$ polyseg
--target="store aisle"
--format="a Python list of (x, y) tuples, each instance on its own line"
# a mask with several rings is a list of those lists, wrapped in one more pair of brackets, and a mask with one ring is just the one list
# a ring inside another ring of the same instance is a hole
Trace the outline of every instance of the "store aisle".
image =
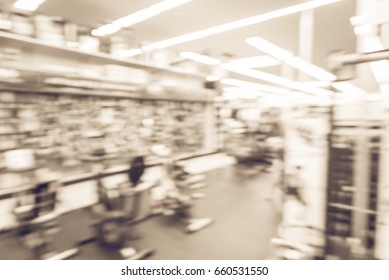
[[(191, 234), (184, 234), (182, 224), (168, 217), (158, 216), (135, 226), (132, 230), (134, 235), (142, 237), (132, 242), (133, 246), (139, 249), (151, 247), (156, 248), (156, 253), (150, 258), (159, 260), (166, 259), (178, 259), (182, 260), (199, 259), (266, 259), (269, 255), (269, 241), (275, 234), (279, 218), (273, 203), (264, 199), (267, 195), (274, 176), (267, 173), (257, 174), (250, 177), (240, 173), (235, 165), (211, 171), (207, 173), (208, 188), (200, 190), (208, 195), (203, 199), (196, 201), (194, 212), (198, 217), (211, 217), (215, 219), (215, 223), (199, 232)], [(99, 251), (94, 244), (83, 246), (83, 253), (77, 257), (83, 259), (99, 259)]]

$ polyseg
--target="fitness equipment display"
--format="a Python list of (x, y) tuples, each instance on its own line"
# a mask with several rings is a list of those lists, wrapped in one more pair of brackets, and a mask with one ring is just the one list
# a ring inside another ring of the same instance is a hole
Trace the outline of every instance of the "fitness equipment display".
[(48, 259), (52, 260), (57, 259), (67, 259), (73, 256), (79, 252), (78, 248), (71, 249), (58, 253), (55, 249), (52, 243), (51, 235), (55, 233), (59, 230), (59, 226), (58, 219), (59, 215), (56, 211), (57, 199), (57, 191), (60, 184), (56, 181), (49, 181), (39, 183), (31, 190), (31, 194), (23, 194), (19, 199), (16, 207), (13, 211), (19, 223), (18, 234), (24, 245), (31, 249), (37, 259)]
[(190, 233), (196, 232), (208, 226), (213, 223), (213, 218), (194, 218), (192, 213), (193, 201), (193, 196), (183, 193), (187, 190), (205, 187), (204, 180), (204, 176), (195, 176), (186, 170), (186, 169), (180, 162), (179, 164), (172, 159), (170, 149), (162, 145), (153, 147), (153, 153), (162, 159), (162, 176), (161, 176), (158, 189), (157, 202), (161, 208), (161, 211), (164, 216), (173, 216), (183, 221), (185, 225), (185, 232)]
[(323, 231), (319, 229), (310, 226), (302, 225), (289, 225), (279, 229), (278, 236), (271, 239), (272, 254), (273, 254), (272, 258), (283, 260), (309, 260), (322, 259), (323, 249), (323, 245), (322, 239)]
[(127, 260), (134, 259), (143, 259), (154, 253), (154, 249), (149, 248), (138, 251), (131, 247), (125, 247), (129, 238), (127, 233), (128, 227), (127, 223), (135, 219), (140, 204), (139, 197), (140, 193), (147, 190), (149, 186), (145, 187), (138, 184), (144, 172), (144, 161), (143, 157), (135, 157), (132, 161), (130, 169), (128, 173), (130, 184), (120, 184), (113, 186), (105, 186), (102, 181), (101, 172), (97, 179), (99, 200), (98, 204), (94, 206), (92, 210), (95, 216), (99, 219), (94, 225), (97, 233), (97, 239), (102, 246), (119, 250), (122, 257)]

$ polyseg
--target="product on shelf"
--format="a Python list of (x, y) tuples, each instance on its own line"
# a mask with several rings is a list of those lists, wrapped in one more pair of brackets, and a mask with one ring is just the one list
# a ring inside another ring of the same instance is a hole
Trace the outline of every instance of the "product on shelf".
[(122, 66), (109, 64), (104, 66), (104, 76), (108, 79), (115, 81), (122, 81), (140, 84), (144, 84), (148, 82), (149, 78), (148, 74), (146, 71), (138, 69), (134, 69), (129, 67)]
[(23, 14), (18, 14), (14, 13), (16, 14), (11, 14), (10, 18), (12, 22), (12, 32), (22, 35), (32, 37), (34, 36), (34, 26), (30, 16)]
[(0, 93), (0, 108), (5, 105), (12, 106), (10, 110), (1, 108), (0, 112), (5, 117), (0, 124), (0, 151), (12, 148), (25, 149), (32, 149), (49, 160), (52, 156), (58, 156), (54, 153), (58, 150), (67, 163), (70, 157), (76, 157), (79, 150), (83, 150), (82, 154), (100, 155), (105, 154), (137, 154), (140, 150), (147, 151), (152, 144), (163, 144), (172, 148), (174, 153), (192, 152), (202, 150), (205, 132), (203, 128), (205, 123), (204, 110), (205, 104), (192, 102), (178, 102), (143, 100), (135, 100), (105, 97), (39, 94), (31, 93), (26, 94)]
[(35, 34), (36, 38), (50, 44), (61, 46), (65, 45), (65, 40), (64, 36), (63, 29), (64, 24), (63, 19), (57, 17), (53, 17), (42, 15), (36, 15), (34, 19), (35, 27)]
[(8, 14), (4, 12), (0, 11), (0, 30), (4, 30), (8, 31), (12, 29), (12, 23), (9, 17), (9, 14)]
[(35, 167), (35, 160), (34, 155), (32, 150), (28, 149), (17, 149), (19, 150), (14, 150), (8, 151), (4, 153), (5, 163), (5, 167), (10, 170), (21, 170)]

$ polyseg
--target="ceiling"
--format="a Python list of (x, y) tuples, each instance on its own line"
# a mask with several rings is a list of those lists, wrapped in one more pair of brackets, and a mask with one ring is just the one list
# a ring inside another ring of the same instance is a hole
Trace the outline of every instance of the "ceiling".
[[(308, 0), (195, 0), (133, 26), (133, 33), (134, 46), (138, 46), (143, 42), (154, 42), (230, 22), (308, 1)], [(299, 50), (299, 24), (300, 14), (295, 14), (257, 24), (171, 47), (170, 50), (177, 52), (182, 51), (192, 51), (206, 54), (220, 58), (232, 57), (237, 58), (260, 55), (259, 51), (244, 43), (247, 37), (260, 36), (283, 48), (298, 54)], [(327, 69), (327, 58), (330, 52), (337, 50), (342, 50), (346, 52), (355, 52), (356, 40), (348, 19), (355, 14), (356, 7), (356, 0), (344, 0), (314, 10), (314, 35), (312, 49), (312, 62)], [(101, 0), (48, 0), (39, 8), (38, 13), (60, 16), (71, 21), (96, 27), (147, 7), (160, 1), (158, 0), (113, 0), (109, 1)], [(265, 70), (275, 73), (280, 72), (280, 67), (273, 67)], [(14, 0), (4, 0), (0, 2), (13, 4)]]

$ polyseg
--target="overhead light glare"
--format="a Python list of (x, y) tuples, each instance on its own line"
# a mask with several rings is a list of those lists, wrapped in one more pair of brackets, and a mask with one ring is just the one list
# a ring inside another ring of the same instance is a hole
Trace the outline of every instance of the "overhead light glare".
[(209, 65), (217, 65), (221, 63), (221, 61), (217, 59), (204, 55), (192, 52), (181, 52), (180, 55), (182, 57), (191, 60), (201, 63)]
[(100, 37), (110, 35), (120, 30), (120, 27), (117, 26), (112, 24), (106, 24), (96, 29), (92, 30), (91, 34), (94, 36)]
[(267, 67), (280, 65), (280, 62), (276, 59), (271, 56), (267, 55), (262, 55), (260, 56), (256, 56), (243, 58), (231, 60), (230, 62), (244, 67), (256, 69), (254, 68), (262, 68)]
[(287, 59), (285, 62), (289, 65), (299, 70), (304, 73), (309, 75), (321, 81), (332, 81), (336, 80), (336, 76), (333, 74), (315, 65), (308, 62), (300, 57), (294, 56), (294, 57)]
[(212, 75), (206, 77), (206, 81), (211, 82), (215, 82), (220, 80), (221, 78), (220, 76)]
[(30, 11), (34, 11), (38, 9), (45, 1), (46, 0), (18, 0), (14, 3), (13, 7), (20, 10)]
[(231, 63), (221, 64), (221, 68), (232, 72), (250, 77), (264, 81), (274, 84), (280, 85), (284, 85), (288, 83), (290, 81), (289, 80), (282, 77), (264, 72), (257, 70), (250, 69), (243, 67)]
[(361, 89), (353, 84), (349, 82), (335, 82), (334, 84), (333, 82), (333, 87), (340, 91), (344, 93), (353, 94), (365, 94), (366, 92)]
[(256, 48), (265, 53), (270, 55), (276, 59), (280, 61), (283, 61), (293, 57), (293, 54), (279, 47), (264, 39), (260, 37), (252, 37), (254, 38), (250, 38), (246, 39), (246, 43)]
[(305, 92), (321, 96), (332, 96), (333, 94), (333, 92), (328, 90), (323, 89), (310, 86), (303, 83), (297, 82), (292, 82), (288, 84), (288, 86), (289, 88)]
[(228, 23), (213, 27), (198, 31), (164, 40), (151, 44), (151, 48), (158, 49), (165, 48), (191, 41), (207, 37), (209, 36), (236, 29), (267, 21), (277, 18), (293, 14), (327, 5), (341, 1), (342, 0), (314, 0), (307, 2), (303, 3), (273, 11)]
[(146, 20), (156, 16), (164, 12), (174, 8), (192, 1), (193, 0), (166, 0), (126, 16), (118, 19), (114, 21), (110, 24), (105, 25), (93, 30), (91, 35), (98, 36), (106, 36), (114, 33), (118, 31), (122, 28), (129, 27)]
[(286, 90), (288, 89), (274, 87), (255, 83), (236, 79), (228, 78), (221, 80), (221, 84), (224, 85), (236, 87), (240, 87), (242, 88), (254, 90), (261, 91), (278, 94), (284, 94), (290, 91)]
[(117, 53), (114, 55), (121, 57), (133, 57), (138, 55), (142, 53), (143, 52), (142, 49), (128, 49), (130, 50), (125, 50)]

